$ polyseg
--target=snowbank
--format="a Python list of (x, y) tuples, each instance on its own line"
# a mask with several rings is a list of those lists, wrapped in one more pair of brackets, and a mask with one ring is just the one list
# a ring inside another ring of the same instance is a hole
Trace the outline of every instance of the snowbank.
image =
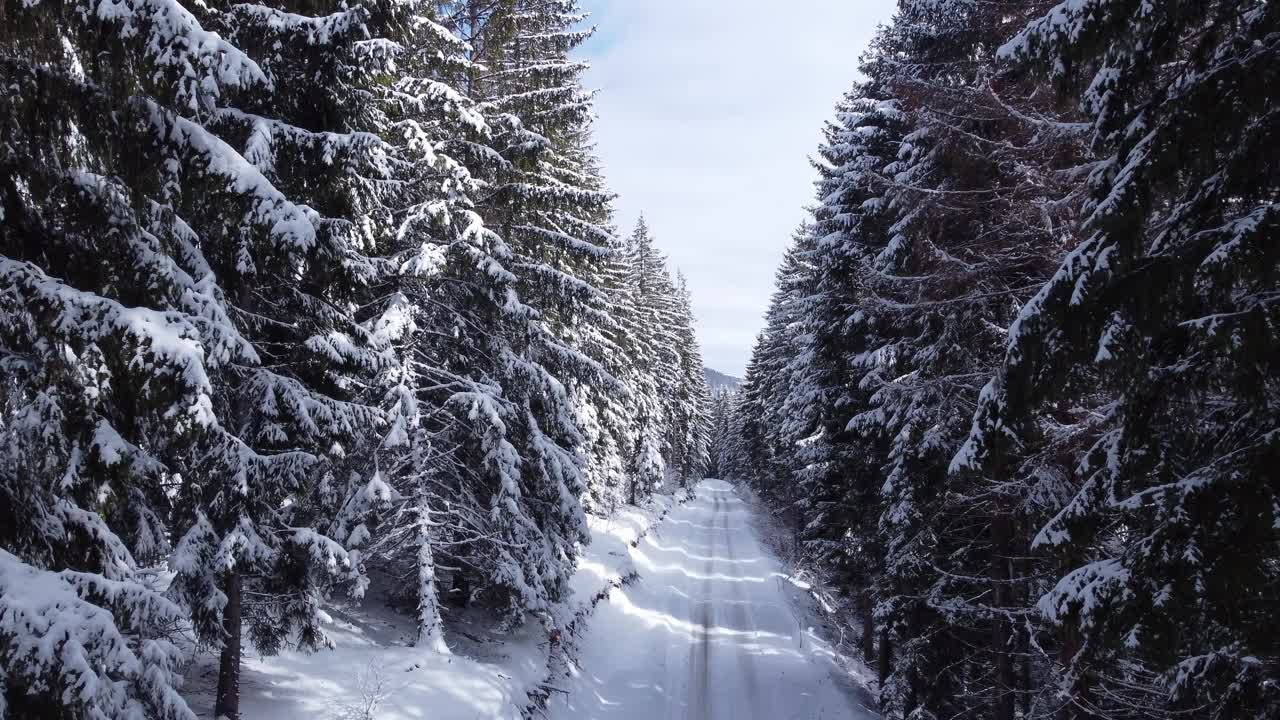
[(708, 478), (699, 484), (695, 500), (679, 508), (635, 546), (627, 548), (638, 568), (639, 580), (613, 591), (595, 609), (564, 673), (558, 676), (547, 716), (559, 720), (694, 718), (701, 720), (873, 720), (879, 717), (862, 683), (840, 661), (829, 632), (811, 610), (812, 603), (802, 583), (793, 578), (761, 542), (752, 526), (753, 512), (729, 483)]
[(875, 699), (879, 691), (875, 672), (863, 662), (857, 643), (861, 629), (855, 626), (856, 615), (817, 568), (798, 564), (794, 531), (774, 514), (746, 483), (737, 483), (734, 491), (752, 511), (749, 516), (752, 529), (761, 544), (778, 558), (783, 572), (787, 575), (785, 583), (779, 585), (791, 606), (814, 637), (821, 637), (829, 644), (831, 661), (838, 667), (853, 688), (863, 708), (870, 710), (877, 706)]
[[(265, 658), (245, 648), (241, 706), (243, 720), (352, 720), (372, 718), (379, 720), (517, 720), (531, 704), (541, 704), (549, 692), (547, 680), (562, 661), (560, 637), (533, 621), (513, 632), (502, 633), (480, 616), (456, 611), (446, 616), (446, 635), (454, 654), (442, 654), (412, 645), (417, 633), (414, 618), (389, 608), (381, 598), (373, 595), (358, 605), (334, 605), (325, 629), (336, 647), (316, 653), (289, 651)], [(570, 637), (578, 621), (587, 616), (597, 600), (635, 571), (629, 549), (676, 504), (672, 496), (657, 495), (642, 508), (625, 506), (610, 518), (588, 517), (592, 540), (582, 551), (571, 585), (571, 595), (555, 613), (560, 636)], [(192, 661), (184, 694), (200, 717), (211, 718), (217, 677), (217, 656), (203, 652)]]

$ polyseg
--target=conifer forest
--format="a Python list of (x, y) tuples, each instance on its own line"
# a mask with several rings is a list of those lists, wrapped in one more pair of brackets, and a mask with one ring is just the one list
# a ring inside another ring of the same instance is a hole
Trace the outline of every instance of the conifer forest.
[[(857, 0), (884, 7), (867, 43), (831, 55), (845, 84), (810, 153), (810, 198), (792, 235), (776, 237), (778, 263), (764, 316), (738, 318), (756, 333), (741, 380), (704, 367), (703, 290), (672, 251), (709, 243), (616, 193), (598, 143), (601, 116), (584, 47), (612, 29), (587, 0), (0, 0), (0, 720), (442, 720), (482, 718), (757, 720), (1280, 720), (1280, 6), (1270, 0)], [(787, 14), (788, 4), (715, 0), (725, 13)], [(671, 148), (652, 147), (653, 164), (682, 173)], [(804, 38), (777, 38), (748, 51), (771, 55)], [(738, 277), (732, 253), (715, 259), (720, 276)]]

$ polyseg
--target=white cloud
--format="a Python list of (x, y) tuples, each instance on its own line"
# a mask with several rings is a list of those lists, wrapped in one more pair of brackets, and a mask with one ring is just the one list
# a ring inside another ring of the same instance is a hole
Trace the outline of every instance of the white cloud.
[(854, 80), (857, 60), (880, 22), (887, 21), (894, 8), (893, 0), (793, 0), (783, 3), (760, 0), (584, 0), (600, 32), (585, 49), (592, 66), (585, 81), (598, 89), (596, 138), (610, 184), (622, 196), (618, 202), (620, 230), (629, 231), (640, 211), (647, 216), (659, 245), (687, 275), (692, 288), (706, 364), (726, 372), (741, 374), (771, 291), (775, 266), (812, 198), (813, 171), (808, 161), (836, 101)]

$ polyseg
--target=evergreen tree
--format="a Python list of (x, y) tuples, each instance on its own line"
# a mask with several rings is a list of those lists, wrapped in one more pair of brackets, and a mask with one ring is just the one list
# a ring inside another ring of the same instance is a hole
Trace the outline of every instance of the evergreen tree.
[(758, 365), (768, 341), (764, 333), (759, 333), (745, 371), (742, 384), (734, 408), (731, 424), (733, 439), (728, 448), (729, 460), (726, 464), (727, 475), (731, 478), (748, 482), (758, 488), (763, 487), (766, 476), (760, 470), (766, 466), (767, 450), (764, 434), (765, 390), (763, 386), (768, 379)]
[[(590, 99), (571, 53), (588, 35), (572, 0), (345, 3), (304, 7), (216, 2), (189, 9), (165, 0), (0, 6), (0, 72), (14, 100), (0, 107), (0, 387), (0, 664), (5, 670), (0, 714), (81, 717), (193, 717), (176, 691), (181, 656), (171, 636), (186, 630), (221, 655), (215, 714), (237, 719), (242, 637), (262, 652), (325, 646), (321, 607), (337, 585), (363, 594), (365, 563), (418, 578), (403, 594), (416, 602), (420, 644), (447, 653), (440, 604), (449, 589), (485, 599), (515, 622), (532, 612), (545, 619), (564, 594), (585, 529), (584, 497), (599, 511), (648, 494), (672, 472), (687, 482), (707, 465), (708, 405), (687, 287), (675, 284), (649, 239), (623, 246), (613, 235), (609, 193), (591, 149)], [(157, 591), (153, 569), (167, 562), (174, 575), (166, 593)], [(37, 603), (14, 591), (39, 587)]]
[(1263, 626), (1276, 597), (1275, 481), (1268, 468), (1276, 455), (1276, 163), (1264, 149), (1274, 138), (1277, 9), (1266, 3), (1174, 3), (1150, 6), (1133, 3), (1060, 5), (1028, 25), (1000, 51), (1034, 72), (1048, 72), (1085, 110), (1099, 162), (1089, 175), (1081, 241), (1011, 325), (1005, 362), (983, 395), (968, 442), (955, 459), (956, 470), (999, 468), (1033, 430), (1036, 417), (1082, 393), (1096, 366), (1110, 397), (1095, 445), (1079, 455), (1075, 496), (1036, 535), (1035, 544), (1069, 569), (1038, 606), (1069, 640), (1061, 656), (1070, 717), (1131, 717), (1191, 711), (1206, 717), (1271, 716), (1278, 711), (1274, 671), (1255, 659), (1272, 652)]
[[(340, 221), (332, 222), (290, 196), (218, 134), (224, 107), (270, 107), (278, 91), (275, 69), (207, 31), (184, 9), (167, 3), (139, 3), (114, 14), (83, 13), (76, 7), (29, 5), (4, 34), (6, 72), (23, 101), (5, 119), (5, 249), (8, 340), (17, 373), (6, 388), (6, 407), (23, 422), (5, 424), (6, 444), (17, 458), (39, 458), (45, 490), (27, 487), (12, 507), (45, 508), (16, 523), (5, 545), (48, 572), (19, 568), (6, 578), (39, 577), (51, 587), (50, 612), (61, 598), (80, 597), (79, 615), (94, 623), (56, 659), (29, 665), (7, 689), (21, 708), (74, 685), (99, 696), (57, 700), (73, 713), (190, 715), (180, 699), (162, 686), (171, 681), (176, 649), (153, 635), (158, 625), (169, 631), (189, 612), (203, 638), (224, 650), (219, 709), (234, 717), (244, 582), (270, 593), (247, 612), (255, 641), (270, 651), (292, 630), (307, 644), (319, 643), (318, 603), (330, 581), (355, 579), (357, 570), (343, 549), (316, 530), (324, 515), (313, 492), (332, 454), (380, 416), (345, 396), (345, 380), (378, 365), (378, 350), (360, 334), (341, 301), (367, 264)], [(170, 537), (177, 537), (175, 594), (187, 613), (136, 584), (137, 562), (163, 560)], [(134, 640), (123, 641), (104, 613), (86, 604), (108, 606)], [(22, 427), (38, 416), (54, 430), (38, 438)], [(53, 63), (32, 63), (36, 47), (52, 48)], [(15, 633), (51, 626), (28, 616)], [(112, 682), (89, 683), (88, 668), (100, 668)], [(76, 655), (100, 660), (77, 666)]]
[[(883, 30), (862, 62), (867, 78), (841, 104), (820, 153), (818, 195), (808, 261), (817, 277), (793, 285), (799, 326), (789, 342), (804, 349), (785, 364), (768, 367), (763, 385), (784, 388), (780, 399), (765, 401), (763, 438), (778, 465), (768, 473), (797, 495), (780, 503), (800, 510), (807, 559), (859, 593), (849, 610), (862, 616), (861, 650), (870, 662), (878, 650), (884, 708), (890, 713), (950, 715), (986, 708), (1007, 717), (1026, 679), (1014, 680), (1014, 649), (1028, 642), (1011, 636), (982, 590), (956, 580), (997, 572), (988, 543), (1015, 541), (1005, 525), (1022, 505), (1021, 486), (1009, 483), (1000, 491), (946, 482), (947, 460), (964, 435), (967, 412), (980, 387), (973, 380), (993, 371), (1012, 303), (1048, 271), (1038, 247), (1046, 242), (1043, 226), (1018, 212), (1043, 214), (1062, 189), (1048, 171), (1026, 177), (1044, 155), (1071, 157), (1063, 128), (1044, 129), (989, 89), (994, 58), (974, 53), (1005, 32), (1006, 17), (989, 10), (904, 2), (893, 26)], [(1008, 603), (1014, 577), (991, 579), (995, 603)], [(1025, 676), (1030, 661), (1019, 651)]]
[[(1271, 652), (1258, 610), (1275, 600), (1273, 489), (1261, 470), (1272, 456), (1275, 254), (1265, 240), (1275, 228), (1273, 162), (1246, 162), (1271, 135), (1274, 10), (1264, 4), (1016, 3), (1001, 6), (905, 1), (862, 61), (863, 81), (844, 99), (820, 149), (818, 195), (809, 249), (786, 260), (731, 423), (725, 470), (757, 484), (777, 508), (796, 509), (808, 560), (860, 598), (847, 611), (862, 615), (864, 655), (878, 655), (883, 710), (889, 717), (1160, 717), (1187, 712), (1220, 718), (1275, 714), (1274, 675), (1260, 658)], [(1067, 103), (1046, 92), (1045, 77), (1055, 80)]]
[(592, 320), (578, 327), (580, 347), (603, 369), (602, 382), (578, 383), (575, 388), (585, 442), (587, 494), (584, 501), (592, 512), (608, 514), (628, 500), (631, 489), (631, 458), (636, 439), (635, 419), (636, 381), (638, 377), (634, 358), (629, 352), (634, 337), (633, 302), (630, 288), (631, 268), (630, 259), (623, 240), (615, 236), (609, 246), (610, 253), (595, 270), (593, 284), (602, 291), (601, 302), (595, 305)]
[(432, 571), (437, 553), (464, 570), (454, 575), (454, 588), (496, 603), (511, 620), (549, 610), (564, 592), (578, 543), (586, 538), (580, 503), (588, 473), (604, 449), (592, 402), (618, 384), (600, 360), (610, 350), (605, 334), (596, 328), (610, 324), (606, 295), (593, 284), (607, 273), (610, 199), (587, 148), (589, 97), (580, 90), (580, 67), (566, 56), (586, 36), (568, 27), (577, 20), (564, 6), (474, 3), (445, 4), (430, 31), (413, 42), (421, 59), (412, 78), (400, 82), (391, 96), (408, 148), (426, 147), (413, 205), (405, 211), (396, 235), (403, 256), (419, 277), (403, 281), (412, 318), (402, 344), (414, 354), (403, 375), (412, 375), (400, 413), (418, 428), (398, 455), (394, 513), (377, 543), (378, 554), (393, 565), (405, 562), (404, 548), (416, 545), (424, 637), (439, 647), (434, 594), (440, 593)]
[(708, 423), (709, 430), (707, 474), (711, 477), (720, 478), (729, 476), (728, 469), (731, 463), (732, 422), (737, 393), (731, 389), (719, 388), (711, 392), (710, 407)]
[[(380, 68), (380, 43), (369, 41), (371, 6), (359, 5), (331, 14), (300, 15), (283, 6), (232, 5), (208, 8), (209, 23), (257, 61), (275, 91), (246, 97), (212, 112), (207, 125), (269, 186), (277, 188), (295, 207), (289, 242), (247, 235), (233, 216), (192, 222), (229, 300), (232, 322), (253, 347), (256, 362), (232, 365), (214, 405), (234, 432), (189, 457), (179, 504), (174, 591), (191, 611), (197, 636), (222, 650), (215, 714), (238, 718), (241, 628), (259, 651), (272, 654), (290, 642), (309, 649), (325, 646), (321, 606), (334, 582), (348, 582), (357, 595), (364, 587), (357, 562), (328, 534), (336, 508), (326, 489), (384, 417), (355, 390), (391, 362), (390, 346), (358, 324), (354, 312), (363, 287), (379, 275), (368, 228), (381, 221), (390, 173), (387, 146), (372, 132), (379, 129), (364, 99)], [(210, 198), (190, 199), (183, 214), (199, 217)], [(377, 486), (376, 473), (363, 475)]]
[(450, 410), (466, 412), (467, 403), (454, 397), (460, 389), (484, 388), (467, 375), (485, 366), (490, 350), (481, 342), (483, 325), (509, 300), (501, 260), (506, 245), (486, 228), (473, 207), (482, 188), (455, 155), (487, 137), (488, 127), (474, 103), (455, 87), (469, 68), (465, 45), (443, 22), (434, 5), (395, 5), (402, 11), (377, 14), (373, 19), (394, 43), (395, 82), (372, 89), (370, 114), (388, 146), (395, 199), (385, 203), (374, 236), (380, 259), (377, 278), (366, 286), (360, 314), (367, 332), (390, 347), (391, 357), (368, 390), (369, 398), (386, 409), (389, 424), (342, 482), (335, 480), (331, 495), (342, 504), (334, 524), (334, 536), (352, 548), (363, 546), (375, 566), (418, 578), (409, 592), (417, 606), (419, 644), (447, 653), (441, 615), (436, 555), (458, 556), (457, 545), (484, 534), (484, 526), (462, 479), (470, 476), (466, 455), (449, 450), (462, 442), (453, 434), (460, 432)]
[(668, 420), (669, 399), (663, 395), (672, 380), (674, 339), (669, 322), (671, 314), (669, 283), (665, 260), (654, 247), (647, 223), (641, 215), (626, 244), (629, 269), (627, 285), (630, 307), (625, 317), (624, 333), (631, 339), (624, 349), (631, 360), (632, 369), (629, 377), (635, 410), (633, 417), (635, 438), (631, 453), (630, 470), (631, 482), (630, 501), (634, 503), (659, 488), (667, 473), (666, 429)]
[(687, 488), (702, 478), (709, 462), (710, 428), (710, 392), (707, 386), (701, 354), (696, 338), (691, 294), (683, 274), (678, 273), (675, 291), (679, 367), (678, 415), (675, 419), (673, 461), (683, 487)]

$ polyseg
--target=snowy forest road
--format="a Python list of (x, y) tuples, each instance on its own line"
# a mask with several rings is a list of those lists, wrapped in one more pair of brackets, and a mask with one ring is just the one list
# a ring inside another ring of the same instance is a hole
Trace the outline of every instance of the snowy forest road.
[(725, 481), (706, 480), (698, 485), (695, 499), (678, 508), (631, 552), (641, 579), (614, 591), (596, 610), (580, 643), (577, 667), (568, 682), (567, 695), (556, 694), (548, 715), (554, 720), (731, 720), (862, 720), (876, 717), (851, 681), (836, 667), (830, 647), (810, 628), (801, 590), (792, 584), (750, 529), (750, 509)]

